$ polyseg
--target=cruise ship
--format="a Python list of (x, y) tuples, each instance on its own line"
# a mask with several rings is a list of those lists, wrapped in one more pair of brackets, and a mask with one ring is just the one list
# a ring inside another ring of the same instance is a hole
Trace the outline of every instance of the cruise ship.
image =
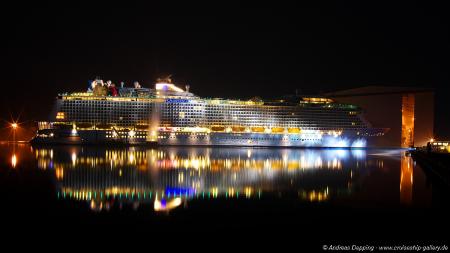
[(364, 117), (362, 109), (354, 105), (338, 103), (329, 98), (318, 96), (293, 96), (282, 99), (266, 100), (257, 97), (247, 100), (212, 98), (201, 98), (190, 92), (188, 85), (183, 89), (172, 83), (171, 77), (158, 79), (154, 88), (143, 88), (137, 83), (132, 87), (126, 87), (122, 84), (117, 87), (109, 81), (105, 84), (101, 79), (94, 80), (88, 91), (59, 94), (49, 120), (38, 122), (38, 132), (31, 142), (39, 144), (117, 144), (136, 145), (140, 144), (159, 145), (239, 146), (255, 146), (268, 147), (272, 146), (295, 147), (365, 147), (371, 139), (384, 134), (386, 129), (373, 127)]

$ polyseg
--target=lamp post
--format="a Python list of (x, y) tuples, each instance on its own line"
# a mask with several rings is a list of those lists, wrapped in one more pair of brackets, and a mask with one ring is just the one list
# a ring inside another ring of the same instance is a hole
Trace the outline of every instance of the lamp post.
[(11, 127), (13, 130), (13, 155), (11, 159), (11, 162), (14, 169), (16, 167), (17, 159), (15, 152), (15, 144), (16, 140), (15, 139), (16, 131), (18, 127), (18, 124), (16, 123), (11, 123)]
[(11, 126), (13, 130), (13, 143), (15, 143), (15, 137), (16, 131), (18, 127), (18, 124), (16, 123), (12, 123)]

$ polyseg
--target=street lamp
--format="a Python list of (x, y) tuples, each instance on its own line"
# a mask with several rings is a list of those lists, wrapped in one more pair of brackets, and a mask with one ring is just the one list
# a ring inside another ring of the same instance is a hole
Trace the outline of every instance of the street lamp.
[(18, 124), (16, 123), (11, 123), (11, 126), (13, 130), (13, 142), (15, 143), (16, 140), (15, 139), (16, 131), (18, 127)]
[(11, 163), (13, 168), (15, 168), (17, 163), (17, 158), (15, 152), (15, 144), (16, 140), (15, 139), (17, 138), (15, 138), (17, 127), (18, 129), (18, 124), (14, 122), (15, 123), (11, 123), (11, 126), (13, 130), (13, 155), (11, 159)]

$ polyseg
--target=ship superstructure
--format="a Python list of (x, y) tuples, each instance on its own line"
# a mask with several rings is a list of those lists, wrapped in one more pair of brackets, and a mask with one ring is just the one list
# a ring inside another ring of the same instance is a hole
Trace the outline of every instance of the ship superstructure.
[[(103, 91), (98, 88), (99, 84), (92, 91), (61, 94), (57, 97), (54, 111), (49, 122), (39, 122), (39, 130), (33, 141), (43, 143), (114, 143), (135, 144), (156, 143), (162, 145), (196, 145), (263, 146), (348, 147), (365, 147), (367, 137), (383, 135), (386, 129), (374, 128), (364, 118), (361, 109), (353, 105), (337, 103), (326, 97), (299, 96), (283, 99), (264, 101), (258, 97), (247, 100), (238, 100), (215, 98), (200, 98), (189, 91), (189, 86), (184, 90), (173, 84), (170, 78), (158, 79), (154, 89), (142, 88), (138, 84), (133, 88), (125, 87), (113, 88), (112, 92)], [(100, 79), (97, 83), (103, 83)]]

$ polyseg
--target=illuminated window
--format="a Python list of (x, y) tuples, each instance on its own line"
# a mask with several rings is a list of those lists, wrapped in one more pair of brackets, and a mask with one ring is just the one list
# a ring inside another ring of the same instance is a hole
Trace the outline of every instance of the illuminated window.
[(65, 113), (63, 112), (58, 112), (56, 116), (56, 119), (65, 119)]

